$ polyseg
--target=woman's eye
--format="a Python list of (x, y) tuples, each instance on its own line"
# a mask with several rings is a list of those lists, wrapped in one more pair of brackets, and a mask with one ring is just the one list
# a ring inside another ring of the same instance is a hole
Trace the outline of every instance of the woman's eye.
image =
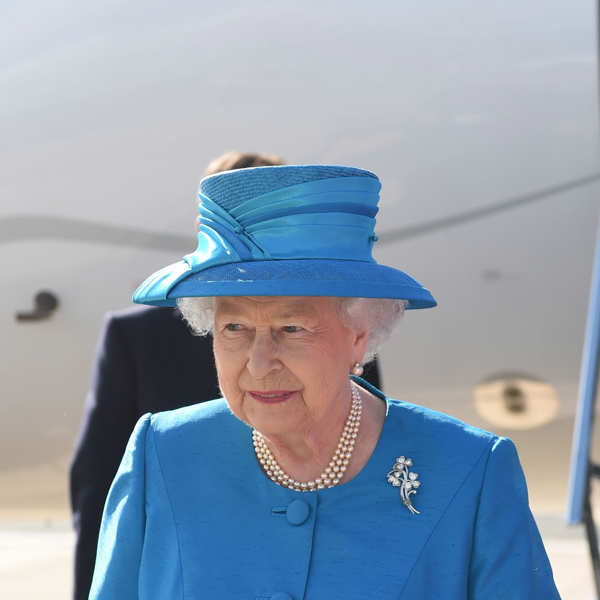
[(287, 325), (282, 327), (282, 330), (286, 333), (296, 333), (301, 331), (302, 327), (295, 325)]

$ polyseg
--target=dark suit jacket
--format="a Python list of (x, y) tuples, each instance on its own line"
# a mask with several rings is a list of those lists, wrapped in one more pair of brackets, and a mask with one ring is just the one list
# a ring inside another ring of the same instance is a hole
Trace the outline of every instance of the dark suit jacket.
[[(70, 487), (74, 526), (76, 531), (74, 599), (79, 600), (87, 599), (93, 573), (98, 535), (105, 499), (134, 426), (140, 416), (148, 412), (160, 412), (220, 397), (211, 346), (212, 338), (193, 336), (177, 311), (170, 308), (138, 307), (110, 314), (106, 317), (98, 348), (91, 389), (87, 398), (83, 423), (70, 470)], [(376, 363), (372, 363), (365, 368), (364, 378), (379, 387), (379, 375)]]

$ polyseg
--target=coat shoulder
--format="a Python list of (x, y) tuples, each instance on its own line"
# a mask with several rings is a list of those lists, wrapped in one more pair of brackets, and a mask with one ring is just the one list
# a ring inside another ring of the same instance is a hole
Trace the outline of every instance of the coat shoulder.
[(167, 322), (180, 321), (184, 323), (180, 314), (176, 309), (169, 307), (138, 306), (108, 312), (106, 316), (107, 321), (117, 323), (126, 327), (140, 327)]
[(210, 373), (211, 380), (215, 379), (212, 355), (212, 338), (208, 336), (196, 336), (177, 309), (169, 307), (134, 307), (107, 313), (105, 317), (105, 330), (113, 335), (120, 336), (136, 347), (137, 353), (146, 356), (155, 356), (159, 355), (172, 363), (175, 358), (179, 361), (186, 352), (202, 353), (202, 359), (211, 366)]
[(182, 451), (186, 448), (195, 452), (205, 448), (210, 448), (212, 452), (216, 452), (220, 449), (226, 450), (234, 445), (234, 441), (250, 435), (251, 428), (232, 414), (225, 400), (221, 398), (164, 412), (157, 413), (152, 416), (151, 427), (154, 436), (162, 446), (179, 447)]
[(219, 426), (233, 419), (237, 420), (231, 412), (224, 398), (217, 398), (212, 400), (167, 411), (157, 413), (152, 416), (152, 428), (158, 431), (165, 431), (176, 430), (188, 427), (198, 427)]
[(472, 455), (478, 451), (490, 450), (499, 438), (496, 434), (468, 424), (456, 418), (441, 412), (411, 403), (393, 399), (388, 399), (388, 416), (398, 420), (402, 423), (402, 429), (408, 428), (413, 436), (430, 442), (435, 439), (435, 447), (452, 449), (454, 454), (465, 454)]

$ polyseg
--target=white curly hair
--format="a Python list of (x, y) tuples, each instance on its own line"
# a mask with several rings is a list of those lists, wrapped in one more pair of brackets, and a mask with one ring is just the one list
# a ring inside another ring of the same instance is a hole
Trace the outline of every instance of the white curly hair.
[[(336, 298), (339, 316), (345, 326), (361, 331), (369, 331), (369, 340), (363, 361), (365, 364), (374, 358), (379, 348), (390, 336), (394, 328), (403, 314), (407, 304), (406, 300), (372, 298), (345, 298)], [(187, 297), (177, 299), (177, 306), (183, 317), (187, 321), (195, 335), (203, 336), (212, 332), (214, 321), (214, 297)]]

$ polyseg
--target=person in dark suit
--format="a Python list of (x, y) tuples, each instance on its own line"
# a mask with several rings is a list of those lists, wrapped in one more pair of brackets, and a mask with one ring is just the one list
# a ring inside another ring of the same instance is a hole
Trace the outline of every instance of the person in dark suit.
[[(194, 336), (175, 308), (143, 307), (109, 313), (106, 317), (97, 352), (91, 388), (86, 401), (83, 420), (70, 470), (70, 493), (74, 527), (76, 532), (74, 600), (87, 600), (93, 574), (98, 536), (105, 500), (111, 483), (116, 473), (130, 435), (139, 417), (146, 413), (170, 410), (220, 397), (210, 338)], [(248, 167), (284, 164), (282, 160), (274, 156), (233, 152), (228, 152), (210, 163), (206, 175), (223, 171)], [(381, 387), (377, 362), (365, 366), (364, 378), (377, 387)]]

